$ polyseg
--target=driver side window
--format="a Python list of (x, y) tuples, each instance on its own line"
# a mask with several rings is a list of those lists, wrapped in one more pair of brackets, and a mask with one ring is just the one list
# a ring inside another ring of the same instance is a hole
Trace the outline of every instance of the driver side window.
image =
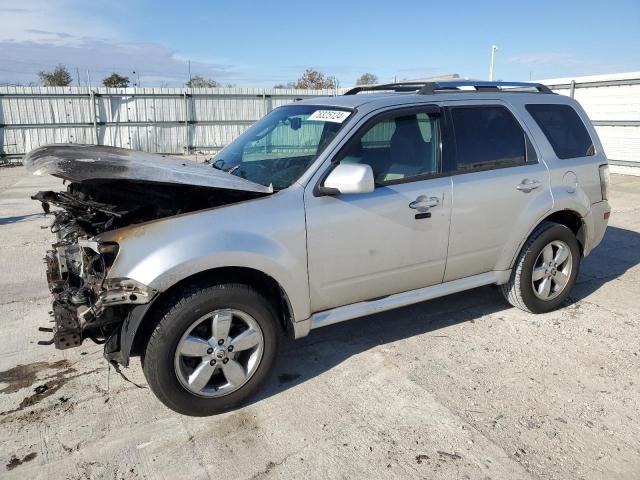
[(440, 173), (438, 116), (422, 112), (416, 113), (408, 113), (404, 112), (392, 117), (386, 116), (371, 125), (358, 135), (349, 148), (341, 158), (339, 162), (368, 164), (372, 168), (376, 185), (381, 186), (418, 180)]

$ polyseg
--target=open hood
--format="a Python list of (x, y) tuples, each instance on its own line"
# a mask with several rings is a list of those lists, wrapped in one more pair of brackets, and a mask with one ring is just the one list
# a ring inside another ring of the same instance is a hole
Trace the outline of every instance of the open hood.
[(104, 180), (127, 180), (131, 181), (194, 186), (268, 194), (273, 192), (273, 188), (264, 186), (213, 168), (209, 165), (204, 165), (173, 157), (107, 146), (72, 144), (53, 144), (34, 149), (24, 158), (23, 162), (28, 171), (36, 175), (48, 174), (76, 183)]

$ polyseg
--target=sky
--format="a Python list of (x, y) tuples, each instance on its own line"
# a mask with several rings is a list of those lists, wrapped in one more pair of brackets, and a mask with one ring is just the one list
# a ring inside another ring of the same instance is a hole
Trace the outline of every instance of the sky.
[(578, 1), (487, 2), (469, 1), (333, 1), (305, 2), (239, 1), (112, 0), (97, 2), (82, 0), (0, 0), (0, 85), (38, 83), (38, 71), (50, 70), (62, 62), (73, 75), (75, 83), (95, 85), (114, 71), (140, 81), (141, 86), (182, 86), (189, 77), (189, 60), (192, 73), (230, 85), (267, 87), (296, 80), (310, 66), (338, 79), (340, 86), (351, 86), (362, 73), (371, 72), (382, 81), (419, 78), (453, 73), (480, 79), (488, 79), (491, 45), (496, 44), (495, 80), (523, 80), (640, 71), (640, 0)]

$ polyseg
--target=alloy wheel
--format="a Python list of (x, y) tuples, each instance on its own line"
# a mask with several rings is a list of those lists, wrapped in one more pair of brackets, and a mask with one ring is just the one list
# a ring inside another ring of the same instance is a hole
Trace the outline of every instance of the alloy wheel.
[(200, 317), (188, 328), (180, 340), (176, 349), (174, 362), (176, 375), (183, 387), (193, 394), (204, 397), (218, 397), (226, 395), (238, 389), (248, 382), (258, 368), (264, 352), (264, 337), (258, 322), (248, 313), (234, 309), (218, 309)]
[(545, 246), (539, 254), (534, 264), (532, 275), (532, 285), (534, 294), (541, 300), (548, 301), (560, 295), (567, 285), (571, 276), (573, 265), (573, 260), (571, 251), (569, 247), (565, 242), (558, 240), (554, 240)]

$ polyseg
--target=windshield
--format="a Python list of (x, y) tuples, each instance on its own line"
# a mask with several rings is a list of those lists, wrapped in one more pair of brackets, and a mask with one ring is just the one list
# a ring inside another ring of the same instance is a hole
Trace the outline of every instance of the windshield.
[(214, 167), (248, 180), (267, 186), (272, 185), (275, 190), (280, 190), (288, 187), (297, 180), (332, 140), (350, 115), (351, 111), (329, 107), (298, 105), (288, 105), (276, 109), (257, 122), (233, 142), (216, 155), (211, 161)]

